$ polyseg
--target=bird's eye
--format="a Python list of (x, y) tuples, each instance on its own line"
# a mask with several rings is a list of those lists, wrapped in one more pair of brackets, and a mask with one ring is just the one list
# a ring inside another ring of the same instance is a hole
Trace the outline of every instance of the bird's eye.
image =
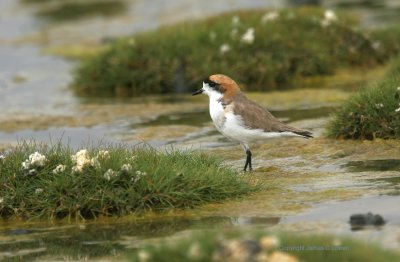
[(207, 79), (203, 81), (211, 87), (215, 87), (219, 85), (218, 84), (214, 82), (209, 79)]

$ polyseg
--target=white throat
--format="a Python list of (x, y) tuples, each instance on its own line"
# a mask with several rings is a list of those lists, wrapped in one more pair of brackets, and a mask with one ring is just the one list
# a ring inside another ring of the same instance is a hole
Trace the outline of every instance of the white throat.
[(203, 88), (202, 88), (204, 93), (209, 96), (210, 100), (218, 100), (222, 98), (223, 96), (223, 94), (211, 88), (208, 84), (203, 82)]
[(217, 128), (221, 131), (218, 123), (220, 122), (219, 119), (224, 116), (223, 115), (224, 111), (223, 107), (221, 103), (221, 99), (223, 96), (223, 94), (211, 88), (208, 84), (204, 83), (203, 84), (203, 92), (207, 95), (209, 96), (209, 107), (210, 115), (213, 121)]

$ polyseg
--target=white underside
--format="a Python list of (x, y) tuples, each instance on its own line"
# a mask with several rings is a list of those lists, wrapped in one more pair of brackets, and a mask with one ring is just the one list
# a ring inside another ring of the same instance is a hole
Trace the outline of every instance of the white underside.
[(222, 128), (221, 133), (225, 136), (234, 140), (244, 143), (248, 143), (266, 140), (271, 138), (284, 137), (299, 137), (301, 136), (291, 132), (266, 132), (261, 129), (250, 129), (245, 126), (240, 116), (235, 115), (231, 112), (225, 114), (226, 120)]
[(254, 142), (266, 140), (271, 138), (284, 137), (301, 137), (301, 136), (291, 132), (266, 132), (261, 129), (250, 129), (245, 126), (241, 116), (234, 115), (232, 111), (226, 112), (221, 104), (218, 100), (222, 98), (222, 94), (213, 90), (209, 88), (207, 84), (203, 84), (203, 89), (205, 93), (209, 96), (210, 100), (209, 106), (210, 114), (212, 120), (217, 129), (226, 137), (233, 140), (240, 142), (245, 145)]

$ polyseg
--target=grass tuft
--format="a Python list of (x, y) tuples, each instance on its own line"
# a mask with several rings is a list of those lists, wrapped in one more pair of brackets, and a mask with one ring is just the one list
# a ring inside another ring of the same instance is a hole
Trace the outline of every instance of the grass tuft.
[(207, 76), (214, 73), (222, 73), (232, 76), (248, 90), (255, 91), (263, 91), (294, 86), (299, 78), (310, 76), (332, 74), (338, 67), (357, 66), (368, 67), (382, 63), (397, 49), (391, 45), (390, 50), (385, 47), (385, 35), (380, 35), (380, 44), (360, 31), (353, 29), (353, 23), (347, 19), (332, 13), (327, 15), (324, 9), (312, 8), (301, 8), (276, 11), (260, 10), (252, 10), (226, 13), (202, 21), (188, 22), (161, 28), (156, 31), (144, 33), (118, 40), (108, 49), (96, 56), (89, 58), (77, 69), (73, 86), (77, 94), (85, 96), (136, 96), (145, 94), (181, 92), (197, 85)]
[(337, 138), (352, 139), (369, 139), (382, 138), (386, 139), (391, 138), (400, 138), (400, 59), (398, 58), (392, 61), (391, 68), (385, 78), (362, 89), (357, 93), (351, 96), (342, 106), (340, 110), (336, 112), (328, 126), (328, 136)]
[(174, 208), (191, 208), (204, 203), (220, 201), (229, 198), (234, 198), (256, 190), (258, 186), (247, 178), (230, 169), (221, 165), (221, 160), (203, 153), (180, 152), (176, 151), (168, 152), (161, 152), (151, 148), (136, 148), (130, 149), (123, 146), (111, 146), (104, 148), (91, 149), (74, 152), (69, 148), (60, 144), (48, 145), (23, 141), (17, 146), (5, 152), (0, 152), (0, 197), (0, 216), (4, 218), (13, 217), (28, 218), (81, 219), (94, 218), (100, 216), (119, 216), (152, 210), (157, 211)]

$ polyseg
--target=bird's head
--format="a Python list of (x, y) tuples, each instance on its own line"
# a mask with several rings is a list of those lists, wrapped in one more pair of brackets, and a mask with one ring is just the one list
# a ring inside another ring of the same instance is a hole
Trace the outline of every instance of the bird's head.
[(201, 94), (203, 93), (207, 95), (211, 98), (214, 98), (219, 99), (223, 97), (226, 99), (230, 99), (232, 97), (237, 93), (240, 92), (240, 89), (236, 82), (229, 77), (221, 74), (216, 74), (210, 76), (203, 81), (203, 87), (195, 92), (191, 95), (196, 95)]

